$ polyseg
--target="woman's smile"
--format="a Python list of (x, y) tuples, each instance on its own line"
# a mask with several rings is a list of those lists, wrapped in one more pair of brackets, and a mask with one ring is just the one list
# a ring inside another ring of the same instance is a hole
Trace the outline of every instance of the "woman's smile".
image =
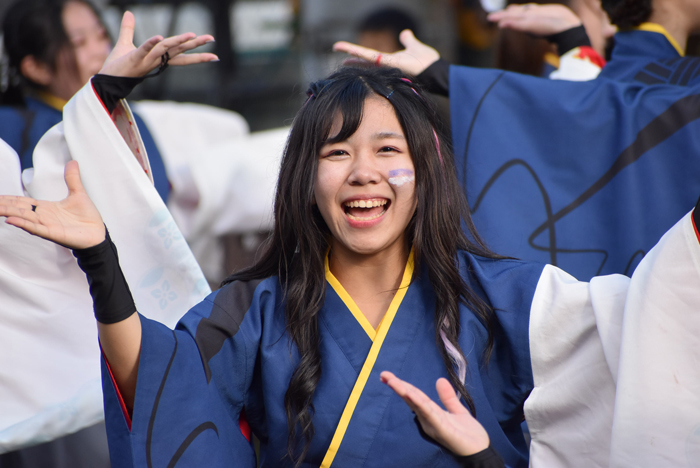
[(358, 197), (360, 198), (351, 199), (343, 203), (345, 213), (349, 223), (355, 227), (366, 227), (366, 223), (372, 221), (377, 220), (386, 213), (391, 204), (390, 200), (384, 198)]

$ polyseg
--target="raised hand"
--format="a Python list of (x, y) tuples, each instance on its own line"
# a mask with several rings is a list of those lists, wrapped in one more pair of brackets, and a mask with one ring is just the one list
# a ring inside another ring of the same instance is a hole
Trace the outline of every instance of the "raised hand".
[(364, 47), (344, 41), (336, 42), (333, 46), (334, 51), (344, 52), (348, 54), (379, 66), (383, 66), (399, 68), (405, 73), (416, 76), (425, 70), (429, 66), (440, 58), (439, 53), (433, 48), (419, 41), (410, 30), (403, 30), (399, 37), (401, 44), (406, 48), (398, 52), (387, 54), (381, 53), (373, 49)]
[(559, 33), (582, 24), (578, 16), (571, 10), (563, 5), (557, 4), (550, 4), (542, 5), (534, 4), (510, 4), (506, 9), (488, 14), (488, 20), (497, 23), (499, 28), (516, 30), (539, 36), (547, 36)]
[(390, 372), (385, 371), (380, 374), (381, 381), (394, 390), (406, 403), (416, 415), (425, 433), (434, 439), (443, 446), (457, 455), (462, 456), (473, 455), (489, 447), (489, 439), (488, 435), (483, 427), (460, 402), (451, 384), (445, 378), (441, 378), (435, 383), (438, 395), (446, 409), (445, 411), (420, 390), (408, 383), (398, 378)]
[(161, 65), (161, 57), (167, 52), (169, 57), (168, 64), (177, 66), (216, 61), (218, 57), (211, 53), (182, 54), (185, 52), (201, 46), (215, 40), (211, 35), (198, 36), (193, 33), (187, 33), (165, 39), (161, 36), (153, 36), (137, 48), (133, 43), (135, 21), (134, 15), (128, 11), (123, 15), (119, 36), (114, 48), (100, 71), (101, 74), (129, 77), (142, 77)]
[(69, 161), (65, 167), (64, 176), (69, 192), (68, 196), (59, 202), (39, 201), (29, 197), (11, 196), (0, 196), (0, 216), (7, 216), (6, 223), (19, 227), (29, 233), (46, 239), (72, 249), (79, 249), (91, 247), (100, 243), (105, 240), (105, 228), (101, 217), (97, 209), (86, 193), (82, 185), (77, 161)]

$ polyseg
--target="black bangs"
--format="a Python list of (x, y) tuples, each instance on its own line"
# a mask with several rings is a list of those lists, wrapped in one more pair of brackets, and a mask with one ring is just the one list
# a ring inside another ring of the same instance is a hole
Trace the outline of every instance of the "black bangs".
[[(324, 133), (325, 137), (321, 144), (334, 143), (347, 140), (356, 132), (360, 125), (363, 117), (364, 103), (370, 92), (361, 80), (355, 80), (347, 86), (338, 86), (339, 90), (328, 90), (327, 96), (328, 102), (326, 107), (328, 115), (322, 117), (327, 126)], [(338, 133), (331, 136), (330, 134), (333, 123), (338, 114), (342, 119), (342, 125)]]

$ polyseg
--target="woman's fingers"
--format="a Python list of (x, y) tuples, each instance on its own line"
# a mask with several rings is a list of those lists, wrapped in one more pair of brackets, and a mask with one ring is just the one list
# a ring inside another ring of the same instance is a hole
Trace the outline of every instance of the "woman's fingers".
[(399, 41), (407, 50), (412, 48), (416, 46), (426, 46), (416, 38), (412, 30), (407, 29), (402, 31), (399, 35)]
[(460, 402), (451, 384), (444, 378), (438, 379), (436, 386), (439, 396), (448, 411), (443, 409), (423, 392), (409, 383), (398, 378), (390, 372), (386, 371), (380, 374), (381, 380), (396, 392), (407, 404), (415, 414), (425, 433), (453, 452), (459, 455), (470, 455), (478, 452), (488, 447), (489, 443), (488, 435), (483, 427)]
[(6, 217), (6, 223), (22, 229), (33, 235), (44, 236), (48, 233), (46, 228), (42, 226), (39, 217), (39, 206), (43, 204), (46, 210), (46, 205), (31, 198), (26, 197), (4, 196), (0, 196), (0, 216)]
[(31, 198), (15, 196), (0, 196), (0, 215), (8, 218), (19, 218), (24, 219), (28, 217), (36, 218), (36, 216), (31, 206), (36, 206), (37, 202)]
[(161, 56), (168, 52), (168, 64), (176, 66), (189, 65), (199, 63), (217, 61), (218, 57), (213, 53), (183, 54), (183, 53), (197, 48), (213, 41), (212, 35), (195, 36), (192, 32), (180, 35), (165, 39), (156, 45), (143, 60), (144, 64), (148, 64), (152, 70), (161, 64)]
[(214, 42), (213, 36), (209, 35), (202, 35), (200, 36), (194, 36), (190, 39), (178, 44), (171, 46), (168, 50), (171, 59), (177, 55), (202, 46), (209, 43)]
[(194, 64), (212, 62), (219, 61), (219, 57), (214, 54), (210, 53), (196, 53), (192, 54), (181, 54), (170, 60), (169, 64), (176, 66), (192, 65)]
[(79, 163), (74, 160), (70, 160), (66, 165), (64, 169), (64, 179), (68, 188), (69, 195), (74, 194), (81, 193), (81, 194), (85, 193), (80, 176)]
[(428, 420), (432, 422), (439, 419), (439, 412), (444, 411), (423, 392), (409, 383), (400, 379), (390, 372), (386, 371), (381, 374), (382, 381), (398, 394), (420, 418)]
[(454, 389), (448, 380), (444, 378), (440, 378), (436, 383), (436, 388), (438, 395), (446, 410), (452, 414), (461, 414), (465, 413), (470, 414), (469, 412), (460, 401)]
[(154, 36), (147, 40), (133, 52), (133, 61), (138, 64), (142, 62), (152, 61), (154, 57), (149, 57), (157, 46), (163, 42), (163, 36)]
[(135, 27), (135, 19), (133, 14), (129, 11), (125, 11), (121, 23), (119, 35), (117, 41), (117, 45), (128, 45), (133, 44), (134, 31)]
[(523, 5), (511, 5), (506, 9), (489, 14), (487, 18), (490, 21), (498, 23), (499, 28), (505, 28), (530, 33), (535, 35), (544, 36), (558, 33), (577, 26), (581, 25), (581, 22), (574, 12), (562, 5), (556, 4), (541, 5), (537, 4), (525, 4)]
[(385, 56), (379, 53), (378, 51), (344, 41), (338, 41), (333, 46), (333, 50), (339, 52), (343, 52), (353, 56), (357, 57), (366, 61), (375, 63), (379, 57), (380, 62)]

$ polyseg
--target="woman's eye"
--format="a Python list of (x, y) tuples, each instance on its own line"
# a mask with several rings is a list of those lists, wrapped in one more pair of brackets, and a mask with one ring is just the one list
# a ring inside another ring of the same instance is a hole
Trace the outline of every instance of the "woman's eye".
[(326, 153), (325, 153), (324, 157), (343, 156), (347, 155), (348, 154), (345, 150), (341, 150), (340, 149), (336, 150), (333, 150)]
[(382, 147), (379, 151), (380, 153), (393, 152), (398, 152), (398, 150), (396, 148), (387, 146), (386, 147)]

